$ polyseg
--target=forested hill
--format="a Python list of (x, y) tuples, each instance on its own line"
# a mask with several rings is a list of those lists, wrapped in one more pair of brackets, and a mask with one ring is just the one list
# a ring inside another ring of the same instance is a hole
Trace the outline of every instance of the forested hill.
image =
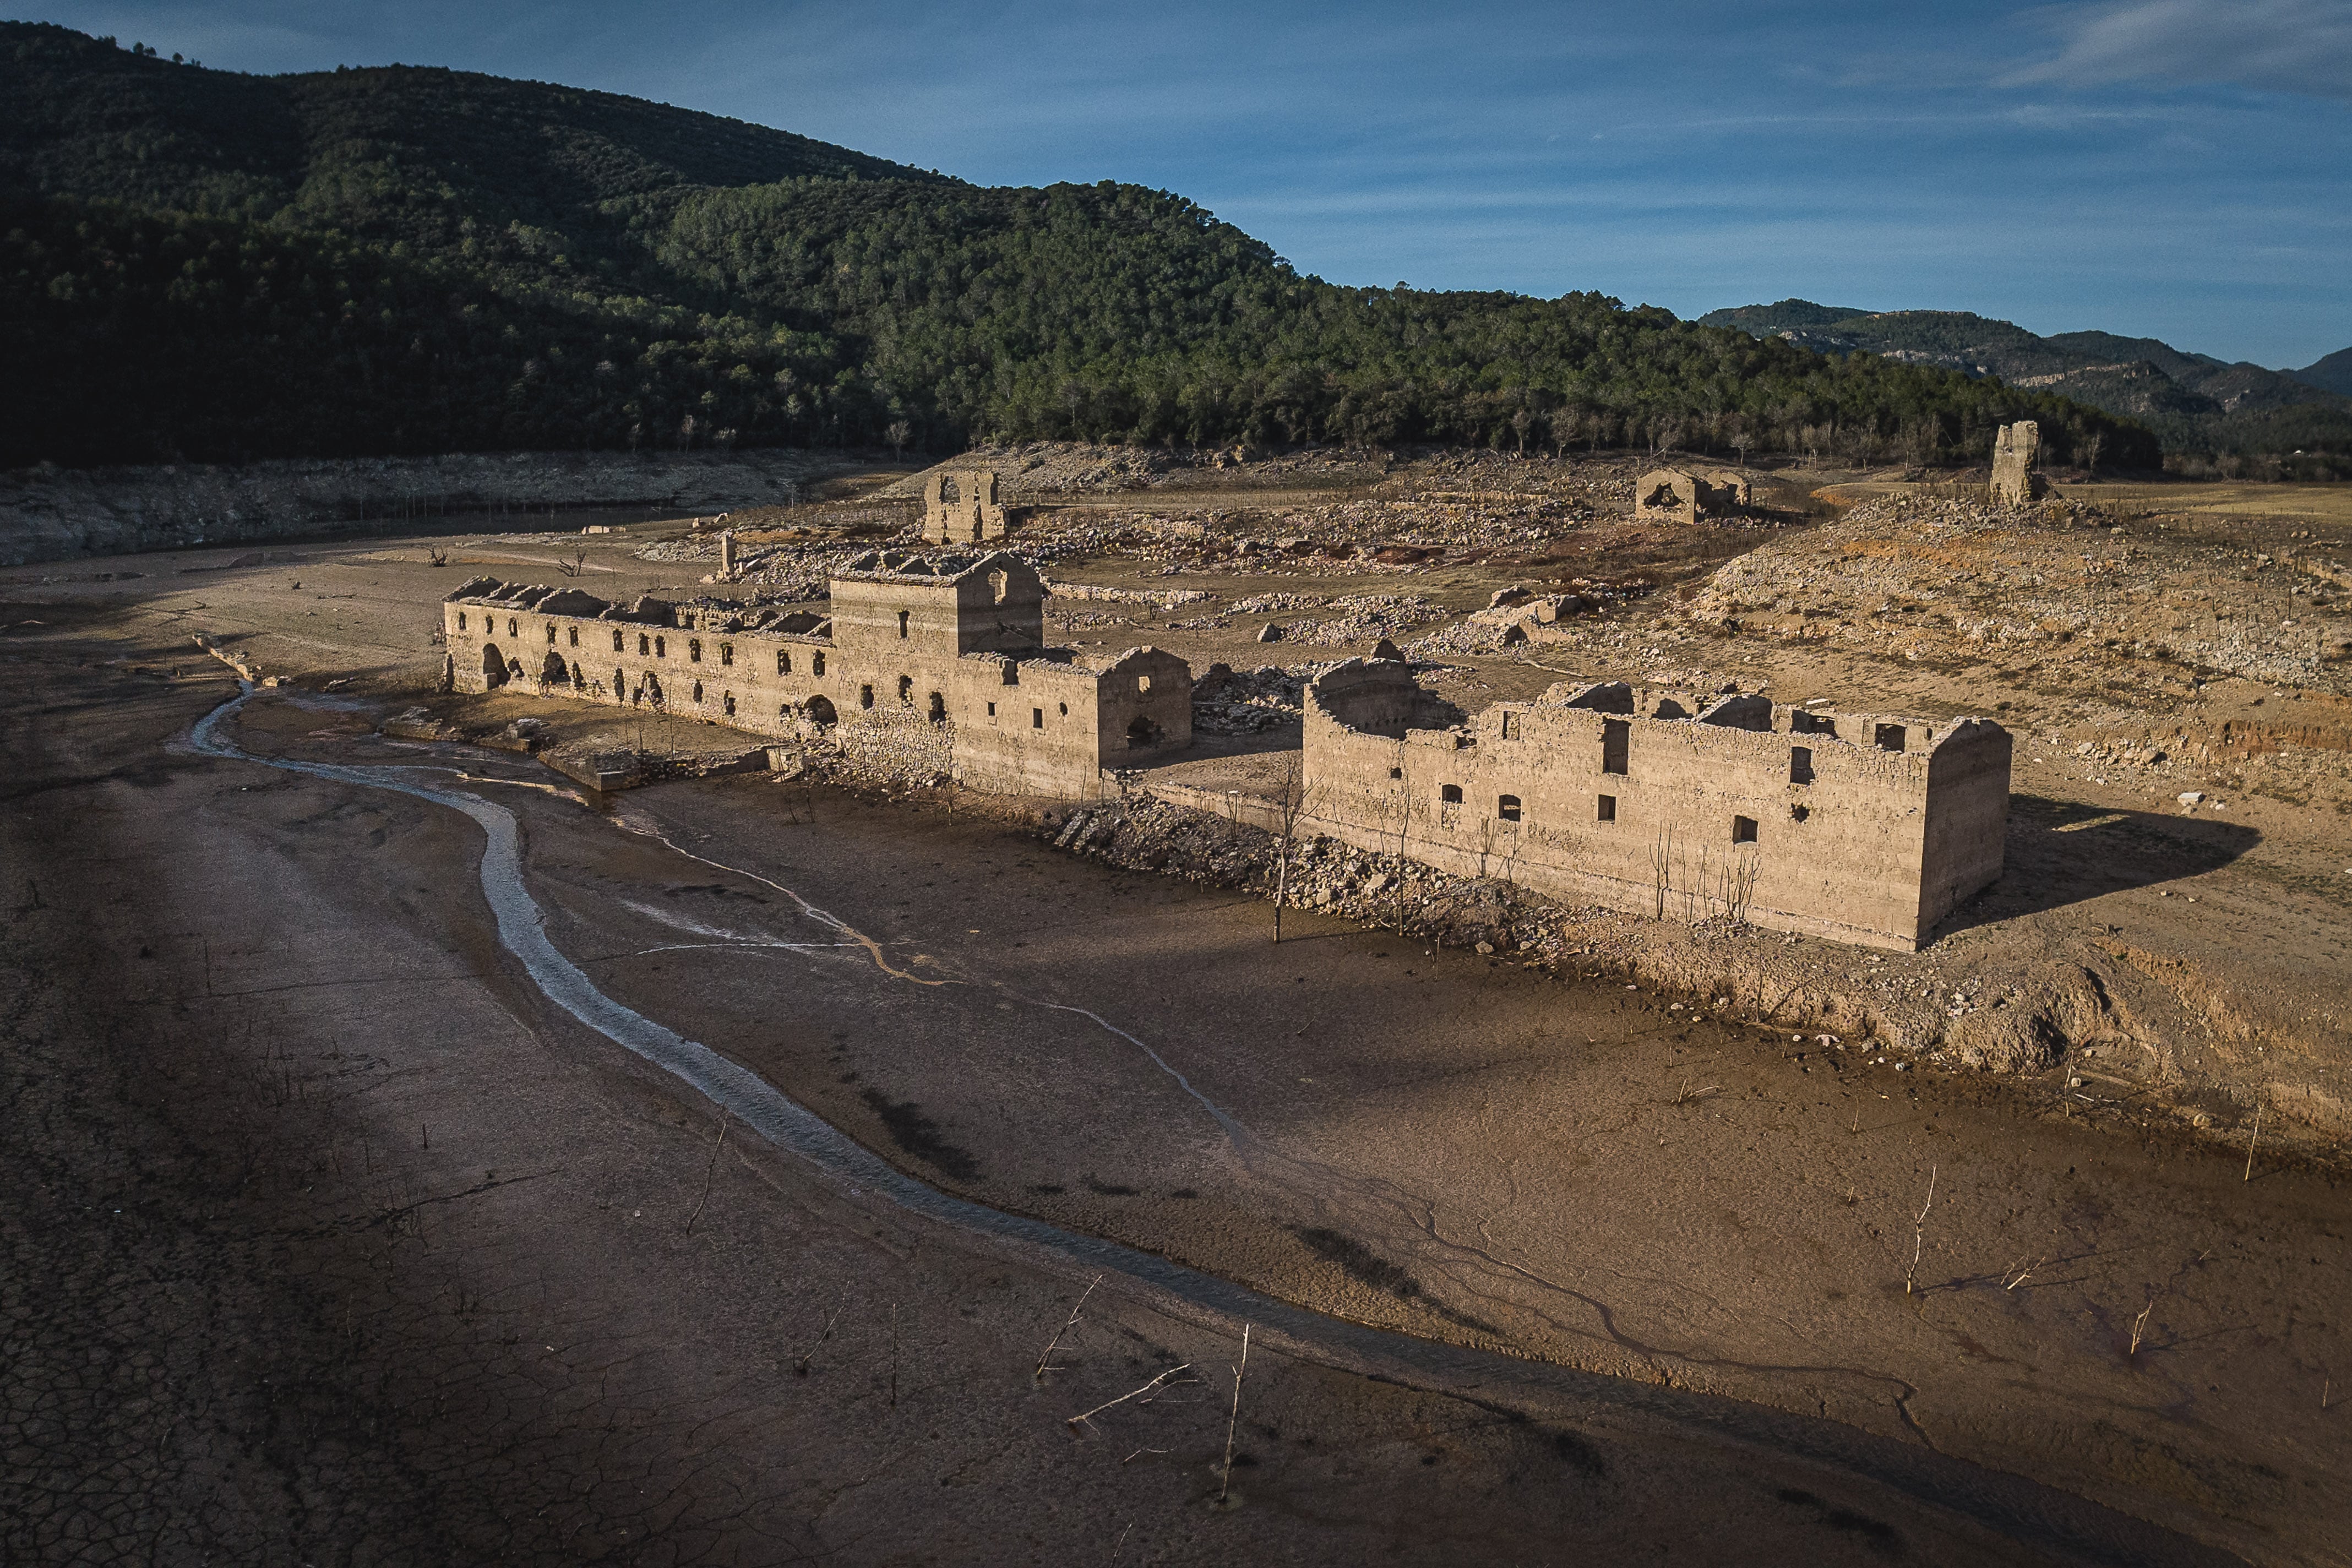
[(1718, 310), (1700, 318), (1702, 324), (1732, 327), (1831, 353), (1868, 353), (2002, 378), (2013, 386), (2045, 389), (2151, 426), (2172, 451), (2352, 453), (2351, 376), (2329, 374), (2336, 360), (2352, 361), (2352, 349), (2298, 372), (2280, 372), (2176, 349), (2161, 341), (2089, 331), (2043, 336), (2005, 321), (1964, 312), (1930, 310), (1867, 311), (1793, 300)]
[(394, 67), (260, 79), (171, 62), (47, 24), (0, 26), (0, 464), (709, 444), (908, 444), (950, 451), (977, 437), (1263, 442), (1435, 440), (1534, 446), (1652, 442), (1718, 450), (1808, 447), (1863, 460), (1984, 455), (1999, 421), (2037, 416), (2056, 446), (2135, 467), (2158, 460), (2146, 428), (2058, 397), (1871, 354), (1827, 354), (1600, 298), (1343, 289), (1298, 273), (1264, 245), (1177, 195), (1124, 184), (985, 189), (776, 131), (614, 96), (436, 69)]

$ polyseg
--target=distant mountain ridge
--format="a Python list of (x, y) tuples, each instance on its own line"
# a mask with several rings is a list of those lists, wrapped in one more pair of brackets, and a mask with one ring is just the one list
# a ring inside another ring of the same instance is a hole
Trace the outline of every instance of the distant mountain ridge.
[(1954, 310), (1853, 310), (1795, 300), (1717, 310), (1698, 318), (1701, 325), (1729, 327), (1831, 353), (1860, 353), (2000, 379), (2012, 386), (2050, 391), (2149, 425), (2175, 449), (2197, 447), (2285, 451), (2352, 440), (2352, 348), (2337, 353), (2302, 372), (2281, 372), (2176, 349), (2161, 341), (2089, 331), (2042, 336), (2008, 321)]

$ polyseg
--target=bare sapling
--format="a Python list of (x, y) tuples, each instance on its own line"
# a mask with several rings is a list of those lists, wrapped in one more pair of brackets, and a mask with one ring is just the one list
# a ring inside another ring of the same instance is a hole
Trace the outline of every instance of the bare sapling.
[(1098, 1274), (1082, 1294), (1066, 1321), (1053, 1335), (1040, 1358), (1033, 1375), (1033, 1382), (1041, 1383), (1048, 1371), (1060, 1370), (1050, 1365), (1050, 1359), (1062, 1338), (1078, 1324), (1085, 1305), (1092, 1291), (1099, 1283), (1102, 1277)]
[(836, 1323), (846, 1303), (838, 1306), (827, 1320), (816, 1342), (794, 1360), (793, 1369), (796, 1375), (804, 1376), (809, 1375), (811, 1363), (818, 1349), (830, 1340)]
[(2242, 1182), (2250, 1182), (2257, 1146), (2263, 1111), (2266, 1107), (2266, 1101), (2258, 1101), (2256, 1115), (2250, 1138), (2247, 1158)]
[(1074, 1430), (1089, 1423), (1093, 1417), (1106, 1411), (1132, 1400), (1150, 1403), (1159, 1390), (1181, 1373), (1190, 1370), (1192, 1363), (1183, 1363), (1160, 1373), (1139, 1387), (1083, 1413), (1066, 1418), (1066, 1425)]
[(731, 1108), (722, 1106), (722, 1118), (708, 1165), (700, 1194), (686, 1225), (684, 1234), (689, 1237), (707, 1202), (715, 1174), (715, 1167), (725, 1140), (731, 1115)]
[(584, 569), (585, 549), (577, 549), (570, 558), (559, 558), (556, 563), (559, 572), (566, 577), (577, 578)]
[(1926, 1221), (1931, 1209), (1939, 1167), (1931, 1164), (1931, 1178), (1925, 1203), (1915, 1222), (1915, 1253), (1905, 1278), (1905, 1292), (1907, 1297), (1916, 1293), (1916, 1277), (1924, 1249), (1924, 1232)]
[(1233, 1401), (1229, 1420), (1228, 1436), (1224, 1453), (1223, 1470), (1217, 1502), (1219, 1506), (1224, 1505), (1228, 1499), (1242, 1386), (1245, 1374), (1252, 1325), (1245, 1323), (1240, 1360), (1234, 1369), (1234, 1381)]
[(1277, 945), (1281, 939), (1282, 914), (1286, 899), (1287, 875), (1299, 824), (1307, 815), (1312, 797), (1305, 784), (1302, 754), (1292, 752), (1286, 760), (1276, 802), (1277, 826), (1276, 839), (1277, 859), (1274, 917), (1274, 941)]
[(427, 548), (428, 565), (435, 567), (445, 567), (448, 563), (448, 552), (446, 549)]

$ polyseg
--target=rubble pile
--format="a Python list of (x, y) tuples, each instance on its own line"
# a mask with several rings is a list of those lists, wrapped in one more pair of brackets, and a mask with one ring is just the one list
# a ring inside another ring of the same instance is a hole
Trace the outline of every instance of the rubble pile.
[(1213, 734), (1239, 735), (1264, 732), (1303, 722), (1304, 687), (1333, 664), (1303, 665), (1292, 669), (1269, 665), (1237, 673), (1221, 663), (1213, 665), (1196, 680), (1193, 690), (1193, 725), (1196, 731)]
[(1900, 497), (1863, 503), (1839, 523), (1774, 542), (1722, 566), (1675, 616), (1694, 629), (1853, 645), (1913, 660), (2024, 658), (2053, 672), (2072, 665), (2111, 670), (2117, 662), (2146, 665), (2147, 676), (2184, 684), (2216, 674), (2352, 693), (2352, 605), (2339, 560), (2315, 548), (2288, 559), (2260, 552), (2170, 540), (2161, 523), (2126, 527), (2077, 502), (2009, 509), (1953, 498)]

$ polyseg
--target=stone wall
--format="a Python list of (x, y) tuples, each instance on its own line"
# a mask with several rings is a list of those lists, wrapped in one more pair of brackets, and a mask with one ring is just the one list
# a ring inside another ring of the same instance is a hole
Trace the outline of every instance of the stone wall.
[(1737, 915), (1757, 925), (1908, 952), (1959, 901), (1999, 876), (2007, 808), (2009, 736), (1997, 726), (1971, 719), (1940, 731), (1916, 721), (1843, 715), (1830, 719), (1744, 697), (1706, 699), (1608, 686), (1490, 707), (1469, 724), (1445, 729), (1403, 728), (1397, 716), (1416, 704), (1410, 670), (1401, 663), (1349, 661), (1308, 688), (1305, 731), (1307, 808), (1312, 828), (1368, 849), (1406, 856), (1463, 876), (1499, 876), (1557, 898), (1645, 913)]

